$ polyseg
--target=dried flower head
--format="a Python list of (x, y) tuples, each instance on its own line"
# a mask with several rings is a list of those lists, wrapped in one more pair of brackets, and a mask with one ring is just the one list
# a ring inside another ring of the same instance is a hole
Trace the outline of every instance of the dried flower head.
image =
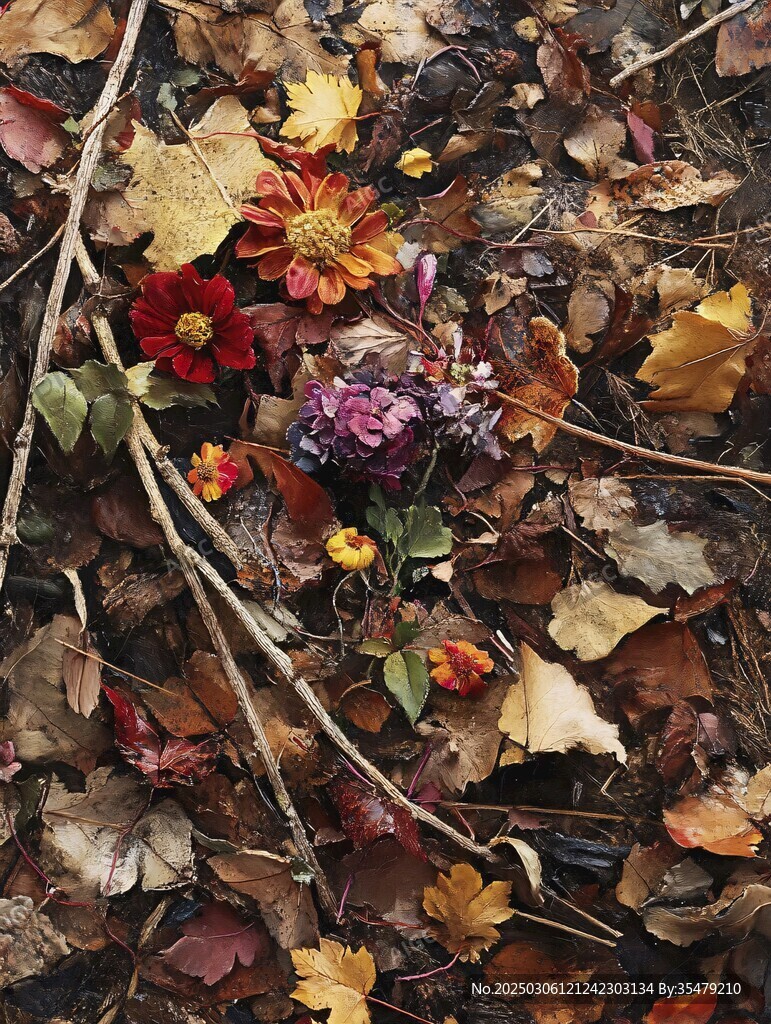
[(202, 496), (205, 501), (217, 500), (232, 487), (238, 475), (238, 468), (236, 464), (223, 449), (221, 445), (214, 445), (206, 441), (202, 446), (200, 455), (194, 454), (191, 459), (192, 468), (188, 474), (188, 480), (193, 486), (193, 491), (196, 496)]
[(236, 246), (236, 255), (246, 259), (258, 259), (257, 272), (263, 280), (283, 279), (289, 296), (294, 299), (305, 299), (310, 312), (321, 312), (323, 306), (339, 303), (345, 296), (347, 287), (362, 290), (373, 284), (373, 277), (398, 273), (403, 268), (389, 251), (386, 214), (381, 211), (367, 213), (377, 196), (370, 186), (349, 192), (349, 179), (341, 173), (333, 173), (319, 179), (305, 163), (301, 172), (266, 170), (257, 177), (256, 190), (261, 199), (257, 205), (245, 204), (240, 212), (251, 225)]
[(369, 537), (358, 534), (356, 528), (350, 527), (343, 529), (334, 535), (327, 541), (326, 550), (332, 560), (348, 571), (364, 569), (371, 565), (377, 553), (376, 543)]
[(248, 317), (235, 306), (235, 293), (229, 282), (220, 274), (209, 280), (202, 279), (192, 265), (184, 264), (178, 273), (166, 272), (148, 275), (142, 283), (142, 295), (135, 301), (129, 314), (132, 327), (146, 356), (155, 359), (158, 369), (170, 372), (183, 379), (198, 382), (214, 381), (217, 365), (250, 370), (255, 364), (255, 355), (252, 348), (254, 333)]
[(486, 685), (481, 676), (492, 671), (494, 663), (486, 652), (477, 648), (469, 642), (461, 640), (456, 643), (445, 640), (442, 647), (430, 649), (428, 653), (430, 661), (437, 666), (430, 673), (431, 677), (445, 689), (454, 690), (462, 697), (482, 693)]

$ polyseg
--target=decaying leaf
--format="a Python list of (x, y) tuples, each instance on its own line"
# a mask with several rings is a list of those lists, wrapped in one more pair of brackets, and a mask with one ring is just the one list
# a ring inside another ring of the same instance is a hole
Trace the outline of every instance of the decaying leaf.
[(379, 316), (373, 316), (351, 323), (337, 323), (332, 327), (330, 340), (338, 356), (345, 366), (351, 369), (359, 367), (372, 355), (376, 355), (382, 366), (394, 373), (400, 373), (406, 369), (408, 352), (412, 346), (411, 339), (391, 321)]
[(595, 531), (616, 529), (624, 523), (630, 520), (637, 508), (630, 487), (619, 478), (612, 477), (590, 478), (579, 480), (571, 480), (569, 484), (569, 493), (571, 502), (575, 511), (581, 518), (586, 529)]
[(636, 578), (642, 581), (655, 593), (659, 593), (670, 583), (675, 583), (691, 594), (700, 589), (716, 582), (715, 574), (703, 555), (707, 540), (689, 532), (671, 532), (665, 522), (661, 521), (641, 527), (629, 522), (618, 523), (611, 529), (605, 551), (615, 559), (622, 575)]
[(728, 884), (720, 898), (711, 904), (701, 907), (678, 907), (652, 906), (645, 909), (643, 916), (646, 928), (654, 935), (680, 946), (687, 946), (709, 935), (718, 934), (722, 937), (741, 941), (756, 930), (760, 936), (766, 936), (771, 922), (771, 887), (749, 877)]
[(664, 811), (664, 820), (670, 836), (679, 846), (687, 848), (699, 847), (719, 855), (751, 858), (756, 856), (756, 848), (762, 839), (762, 834), (755, 825), (744, 803), (745, 780), (729, 775), (724, 784), (716, 783), (705, 792), (683, 798)]
[(522, 671), (520, 680), (510, 686), (503, 704), (498, 726), (516, 746), (503, 754), (501, 760), (504, 764), (521, 762), (527, 754), (551, 751), (563, 753), (579, 746), (593, 754), (613, 753), (622, 763), (626, 763), (626, 753), (618, 738), (618, 728), (597, 715), (589, 691), (578, 684), (563, 666), (544, 661), (524, 642), (521, 646)]
[(481, 233), (480, 225), (468, 215), (474, 198), (463, 175), (458, 175), (442, 193), (422, 199), (420, 203), (424, 216), (437, 224), (427, 225), (420, 235), (421, 245), (430, 252), (442, 253), (458, 249), (463, 241), (463, 236), (475, 237)]
[[(532, 318), (526, 330), (503, 334), (511, 363), (501, 375), (501, 391), (527, 405), (556, 417), (562, 416), (578, 386), (578, 369), (566, 355), (566, 340), (564, 334), (545, 317)], [(558, 428), (529, 412), (505, 403), (497, 429), (512, 442), (530, 434), (536, 452), (542, 452), (554, 437)]]
[(768, 66), (771, 59), (771, 11), (766, 3), (754, 6), (732, 18), (720, 26), (717, 38), (715, 57), (715, 64), (718, 76), (741, 76)]
[(94, 59), (107, 47), (116, 28), (105, 0), (44, 0), (14, 0), (12, 6), (4, 10), (0, 26), (0, 59), (5, 64), (13, 64), (29, 53), (47, 53), (60, 56), (73, 63)]
[(728, 408), (745, 371), (746, 360), (756, 339), (751, 330), (751, 297), (743, 284), (737, 284), (728, 292), (717, 292), (702, 301), (695, 311), (675, 312), (671, 328), (649, 337), (654, 350), (638, 372), (638, 377), (658, 388), (643, 405), (654, 412), (685, 411), (721, 412)]
[(18, 895), (8, 899), (0, 899), (0, 987), (4, 988), (24, 978), (41, 974), (52, 967), (70, 951), (64, 936), (60, 934), (45, 913), (35, 909), (33, 901), (28, 895)]
[(626, 176), (638, 166), (620, 156), (620, 151), (626, 143), (627, 128), (626, 124), (609, 115), (596, 106), (590, 106), (581, 122), (564, 139), (565, 150), (572, 158), (582, 165), (592, 180), (604, 178), (616, 179)]
[(740, 186), (741, 179), (727, 171), (718, 171), (706, 180), (694, 166), (682, 161), (670, 160), (652, 164), (645, 164), (628, 174), (622, 179), (613, 183), (613, 197), (619, 202), (631, 204), (643, 208), (666, 212), (703, 203), (717, 207)]
[(363, 95), (361, 88), (352, 84), (348, 78), (322, 74), (309, 70), (304, 83), (286, 83), (288, 102), (293, 112), (281, 129), (281, 136), (296, 142), (305, 149), (314, 153), (325, 146), (334, 143), (338, 152), (352, 152), (357, 142), (356, 117)]
[(44, 167), (49, 167), (60, 158), (70, 140), (70, 136), (61, 126), (68, 117), (68, 113), (57, 105), (13, 86), (7, 86), (0, 89), (0, 145), (11, 158), (20, 162), (27, 170), (37, 173)]
[[(264, 157), (257, 142), (225, 134), (198, 140), (194, 147), (188, 143), (168, 145), (160, 141), (152, 131), (137, 123), (134, 141), (122, 158), (133, 168), (133, 174), (124, 196), (134, 211), (142, 230), (152, 231), (154, 237), (145, 254), (157, 270), (172, 270), (204, 253), (214, 252), (232, 226), (241, 221), (238, 204), (253, 193), (257, 173), (274, 165)], [(201, 121), (191, 127), (191, 136), (215, 133), (248, 133), (252, 131), (244, 111), (236, 97), (226, 96), (217, 100)]]
[(462, 961), (479, 962), (480, 953), (498, 941), (500, 934), (494, 926), (508, 920), (514, 913), (509, 905), (511, 882), (495, 881), (483, 887), (482, 876), (469, 864), (455, 864), (448, 875), (438, 874), (436, 886), (425, 889), (423, 906), (429, 916), (440, 923), (431, 927), (434, 938)]
[(98, 659), (98, 654), (87, 635), (84, 639), (81, 635), (80, 651), (74, 650), (70, 647), (64, 648), (62, 658), (62, 673), (69, 705), (75, 712), (88, 718), (97, 704), (101, 686), (101, 665)]
[(573, 650), (581, 661), (592, 661), (607, 656), (627, 633), (631, 633), (663, 611), (635, 596), (620, 594), (603, 581), (587, 581), (569, 587), (556, 595), (551, 604), (554, 617), (548, 627), (549, 633), (563, 650)]
[(310, 948), (295, 950), (291, 952), (294, 969), (301, 979), (291, 996), (314, 1010), (330, 1009), (329, 1024), (369, 1024), (370, 1016), (365, 999), (376, 982), (376, 971), (373, 959), (366, 947), (361, 947), (355, 954), (351, 948), (321, 937), (318, 950)]
[(610, 322), (611, 306), (614, 296), (614, 288), (608, 280), (594, 276), (582, 275), (571, 293), (568, 308), (568, 321), (565, 328), (565, 332), (569, 346), (576, 351), (583, 353), (590, 352), (593, 343), (592, 336), (607, 328)]
[(483, 202), (474, 207), (473, 216), (489, 235), (522, 227), (529, 223), (533, 217), (543, 191), (537, 183), (543, 178), (543, 168), (539, 162), (531, 162), (512, 169), (495, 182), (491, 188), (482, 195)]

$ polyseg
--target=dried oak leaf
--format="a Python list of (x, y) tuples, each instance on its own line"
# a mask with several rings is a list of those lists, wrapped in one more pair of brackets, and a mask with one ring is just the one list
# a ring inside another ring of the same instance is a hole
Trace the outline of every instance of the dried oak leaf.
[(408, 810), (380, 797), (373, 791), (365, 789), (362, 785), (339, 778), (330, 783), (328, 790), (340, 816), (342, 830), (357, 849), (365, 848), (384, 836), (391, 835), (414, 857), (426, 859), (415, 820)]
[[(157, 270), (173, 270), (205, 253), (213, 253), (233, 225), (241, 221), (237, 205), (253, 193), (256, 174), (273, 166), (273, 162), (265, 158), (256, 140), (220, 134), (197, 140), (196, 145), (205, 163), (189, 144), (166, 145), (149, 129), (134, 121), (136, 133), (132, 144), (122, 157), (134, 170), (123, 196), (136, 213), (139, 230), (152, 231), (154, 238), (144, 254)], [(216, 101), (201, 120), (189, 129), (193, 136), (217, 133), (252, 133), (246, 113), (235, 96), (225, 96)], [(225, 201), (221, 189), (229, 196), (231, 203)]]
[(590, 692), (578, 684), (563, 666), (543, 660), (524, 642), (521, 646), (522, 670), (519, 681), (511, 685), (504, 701), (498, 727), (517, 745), (502, 755), (501, 764), (521, 763), (527, 753), (550, 752), (565, 752), (578, 746), (594, 754), (613, 753), (622, 763), (626, 763), (626, 752), (618, 738), (618, 727), (597, 716)]
[(292, 113), (282, 126), (280, 134), (313, 154), (326, 145), (334, 144), (337, 152), (352, 152), (357, 142), (356, 117), (364, 94), (359, 86), (354, 86), (348, 78), (321, 74), (309, 69), (304, 83), (286, 83), (287, 101)]
[(73, 63), (94, 59), (107, 47), (116, 29), (106, 0), (16, 0), (12, 4), (6, 8), (0, 21), (0, 63), (12, 65), (31, 53), (47, 53), (57, 55)]
[(771, 7), (765, 2), (740, 13), (720, 26), (717, 38), (715, 61), (716, 71), (721, 77), (730, 76), (740, 76), (765, 67), (771, 62)]
[(428, 915), (440, 923), (431, 928), (433, 937), (450, 952), (457, 955), (461, 961), (479, 962), (480, 952), (487, 949), (499, 940), (501, 933), (493, 926), (508, 920), (514, 912), (509, 905), (511, 882), (495, 881), (483, 888), (482, 876), (469, 864), (454, 864), (449, 875), (438, 874), (436, 886), (425, 888), (423, 906)]
[(613, 184), (612, 194), (615, 201), (662, 212), (703, 203), (718, 207), (740, 185), (742, 179), (724, 170), (719, 171), (707, 179), (703, 178), (701, 172), (689, 164), (678, 160), (670, 160), (641, 166)]
[(642, 405), (652, 412), (686, 411), (723, 412), (728, 408), (745, 371), (746, 361), (756, 339), (751, 329), (751, 298), (745, 286), (739, 283), (728, 292), (717, 292), (702, 301), (695, 311), (679, 311), (674, 314), (672, 327), (650, 337), (653, 350), (638, 372), (637, 377), (657, 387)]
[(20, 162), (26, 169), (36, 174), (45, 167), (49, 167), (60, 158), (72, 137), (60, 126), (69, 116), (68, 112), (54, 103), (12, 86), (0, 88), (0, 144), (9, 157)]
[(235, 891), (252, 897), (257, 903), (266, 926), (282, 949), (292, 949), (315, 942), (318, 938), (318, 919), (310, 888), (294, 880), (292, 860), (266, 851), (244, 850), (237, 853), (211, 857), (208, 862), (219, 878)]
[(608, 655), (626, 634), (632, 633), (657, 615), (663, 614), (664, 610), (650, 605), (639, 597), (617, 593), (605, 581), (588, 581), (568, 587), (557, 595), (550, 603), (554, 616), (548, 627), (549, 634), (563, 650), (573, 650), (580, 661), (595, 661)]
[(703, 552), (708, 540), (690, 532), (672, 532), (665, 521), (661, 520), (646, 526), (638, 526), (630, 522), (615, 525), (609, 533), (608, 541), (605, 546), (605, 552), (615, 560), (622, 575), (638, 579), (645, 583), (653, 593), (659, 593), (670, 583), (675, 583), (691, 595), (697, 590), (716, 583), (715, 573), (706, 560)]
[(329, 53), (323, 45), (324, 36), (317, 29), (300, 0), (282, 0), (271, 14), (252, 11), (237, 14), (217, 9), (216, 5), (187, 3), (183, 0), (175, 0), (168, 7), (180, 12), (174, 19), (174, 35), (179, 55), (193, 65), (202, 67), (212, 63), (236, 80), (240, 78), (245, 67), (251, 63), (266, 71), (276, 73), (280, 68), (287, 77), (302, 78), (309, 67), (322, 72), (344, 74), (351, 58), (347, 52)]
[(582, 120), (564, 139), (565, 148), (569, 156), (582, 165), (591, 179), (595, 181), (604, 178), (614, 179), (623, 177), (636, 169), (637, 165), (621, 157), (620, 152), (626, 142), (627, 129), (625, 124), (592, 104), (586, 111)]
[(268, 953), (269, 945), (264, 934), (252, 923), (245, 922), (227, 903), (209, 903), (200, 915), (182, 924), (183, 937), (161, 955), (166, 964), (192, 977), (201, 978), (206, 985), (213, 986), (233, 970), (237, 960), (245, 967), (251, 966), (261, 953), (263, 958)]
[(354, 953), (352, 949), (332, 940), (320, 938), (319, 949), (307, 948), (290, 951), (295, 971), (301, 979), (291, 996), (313, 1010), (330, 1009), (328, 1024), (371, 1024), (366, 999), (376, 980), (375, 962), (365, 946)]
[[(507, 330), (503, 343), (510, 363), (495, 367), (501, 381), (500, 389), (511, 397), (527, 405), (560, 419), (578, 388), (578, 370), (566, 355), (566, 340), (564, 334), (546, 318), (538, 317), (531, 320), (526, 330)], [(536, 452), (542, 452), (555, 436), (558, 427), (525, 410), (504, 402), (503, 411), (496, 429), (511, 441), (516, 441), (530, 434)], [(507, 327), (515, 322), (510, 318), (505, 321)]]
[(425, 250), (440, 254), (459, 248), (465, 239), (456, 235), (477, 237), (481, 232), (481, 226), (468, 215), (474, 198), (464, 175), (457, 175), (451, 184), (441, 193), (420, 200), (421, 211), (426, 218), (436, 223), (421, 225), (419, 238), (421, 247)]
[(146, 810), (149, 791), (137, 776), (116, 773), (114, 768), (100, 767), (86, 777), (86, 793), (69, 792), (61, 782), (53, 781), (42, 814), (44, 827), (40, 847), (40, 864), (74, 899), (94, 899), (108, 893), (113, 896), (127, 892), (139, 881), (144, 890), (168, 889), (192, 878), (191, 823), (175, 801), (168, 799)]

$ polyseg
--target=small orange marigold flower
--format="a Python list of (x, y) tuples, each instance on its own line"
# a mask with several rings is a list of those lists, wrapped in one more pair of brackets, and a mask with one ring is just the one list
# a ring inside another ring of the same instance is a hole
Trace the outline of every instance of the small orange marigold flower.
[(194, 454), (191, 459), (192, 468), (188, 474), (188, 480), (193, 486), (193, 491), (196, 496), (202, 496), (205, 501), (217, 500), (232, 487), (238, 475), (238, 468), (235, 463), (223, 449), (221, 445), (214, 445), (206, 441), (202, 446), (200, 455)]
[(428, 650), (429, 660), (437, 666), (429, 674), (440, 685), (449, 690), (456, 690), (461, 697), (482, 693), (486, 685), (481, 676), (492, 671), (494, 663), (486, 652), (477, 648), (469, 642), (461, 640), (456, 643), (445, 640), (442, 647)]
[(288, 295), (295, 300), (305, 300), (310, 313), (320, 313), (325, 305), (334, 305), (342, 301), (348, 289), (365, 290), (374, 284), (373, 277), (399, 273), (403, 269), (392, 254), (386, 230), (388, 223), (387, 214), (378, 210), (368, 213), (376, 198), (375, 190), (368, 186), (349, 192), (350, 179), (336, 171), (319, 179), (306, 166), (299, 175), (293, 171), (265, 170), (258, 175), (256, 185), (259, 203), (242, 205), (241, 212), (250, 227), (236, 245), (236, 256), (257, 261), (257, 273), (264, 280), (283, 279)]
[(373, 561), (377, 552), (377, 545), (371, 538), (358, 534), (356, 528), (352, 527), (343, 529), (334, 535), (327, 541), (326, 550), (333, 561), (341, 565), (343, 569), (349, 571), (367, 568)]

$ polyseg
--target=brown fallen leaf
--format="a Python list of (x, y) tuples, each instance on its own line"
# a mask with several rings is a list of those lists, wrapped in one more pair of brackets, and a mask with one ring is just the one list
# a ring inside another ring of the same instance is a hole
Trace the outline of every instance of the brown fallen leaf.
[(408, 335), (391, 321), (376, 315), (352, 323), (338, 322), (331, 328), (330, 339), (333, 352), (338, 356), (346, 368), (353, 369), (359, 367), (370, 355), (377, 354), (381, 365), (393, 373), (399, 374), (406, 369), (408, 352), (414, 344)]
[(9, 899), (0, 899), (0, 987), (4, 988), (24, 978), (40, 975), (48, 969), (52, 969), (57, 962), (69, 952), (69, 947), (63, 935), (57, 930), (48, 916), (35, 908), (33, 901), (28, 895), (17, 895)]
[(771, 10), (767, 4), (760, 4), (742, 12), (721, 25), (718, 32), (715, 55), (715, 66), (720, 77), (745, 75), (752, 71), (764, 68), (771, 62)]
[(749, 292), (740, 282), (728, 292), (717, 292), (702, 301), (695, 311), (679, 311), (674, 314), (672, 327), (649, 337), (654, 350), (637, 373), (638, 378), (656, 386), (648, 400), (642, 403), (645, 408), (655, 412), (684, 411), (722, 412), (728, 408), (745, 371), (746, 361), (755, 340), (751, 327), (751, 302)]
[(463, 244), (463, 238), (453, 233), (475, 237), (481, 233), (481, 226), (468, 215), (474, 198), (463, 175), (457, 175), (451, 184), (442, 193), (419, 200), (423, 217), (438, 223), (429, 225), (422, 225), (419, 237), (421, 246), (428, 251), (440, 254), (455, 250)]
[(627, 125), (596, 106), (590, 105), (587, 109), (582, 120), (564, 139), (565, 151), (584, 168), (590, 178), (595, 181), (604, 178), (614, 179), (624, 177), (637, 168), (636, 164), (620, 156), (620, 151), (626, 143), (627, 133)]
[(645, 902), (659, 893), (667, 873), (682, 857), (682, 852), (668, 841), (661, 841), (648, 848), (638, 843), (634, 844), (624, 863), (621, 878), (615, 889), (616, 900), (621, 904), (639, 912)]
[(571, 294), (568, 306), (568, 320), (565, 330), (568, 345), (574, 350), (584, 354), (590, 351), (593, 345), (592, 337), (609, 327), (614, 291), (613, 285), (606, 278), (584, 274), (578, 280)]
[(613, 184), (612, 193), (615, 201), (643, 208), (666, 212), (703, 203), (718, 206), (739, 187), (742, 179), (723, 169), (705, 180), (700, 172), (690, 164), (677, 160), (670, 160), (641, 166)]
[(141, 696), (144, 702), (165, 729), (178, 737), (191, 737), (217, 732), (229, 724), (236, 716), (238, 704), (219, 660), (215, 655), (196, 650), (185, 665), (183, 678), (172, 677), (165, 681), (162, 689), (149, 689)]
[(352, 41), (357, 37), (367, 40), (379, 40), (382, 44), (382, 59), (386, 62), (395, 62), (415, 65), (426, 59), (443, 46), (441, 39), (430, 30), (424, 14), (434, 6), (433, 0), (375, 0), (364, 8), (351, 28), (350, 37)]
[(592, 477), (569, 481), (569, 497), (574, 510), (581, 518), (585, 528), (593, 531), (610, 530), (629, 520), (637, 509), (630, 486), (617, 477), (610, 476), (598, 478)]
[(88, 718), (97, 705), (101, 686), (101, 665), (99, 661), (86, 655), (99, 655), (87, 632), (80, 636), (78, 646), (86, 653), (81, 654), (70, 647), (64, 648), (62, 658), (62, 673), (69, 705), (76, 713)]
[(537, 52), (537, 62), (543, 76), (549, 95), (561, 104), (572, 107), (582, 104), (590, 91), (590, 78), (589, 71), (578, 55), (578, 50), (585, 44), (580, 35), (572, 34), (556, 27), (544, 39)]
[(661, 520), (646, 526), (638, 526), (630, 522), (617, 523), (610, 532), (604, 551), (615, 560), (622, 575), (638, 579), (645, 583), (653, 593), (659, 594), (669, 583), (677, 584), (691, 596), (696, 590), (717, 583), (715, 572), (708, 563), (704, 555), (708, 540), (686, 531), (670, 531), (666, 522)]
[(245, 850), (238, 853), (211, 857), (208, 863), (222, 881), (237, 892), (252, 897), (257, 903), (266, 926), (282, 949), (292, 949), (315, 942), (318, 938), (318, 919), (310, 889), (293, 878), (293, 863), (290, 859), (265, 851)]
[(751, 875), (744, 879), (740, 877), (729, 882), (718, 900), (704, 907), (680, 907), (652, 906), (644, 909), (643, 918), (647, 931), (682, 948), (710, 935), (719, 935), (724, 939), (729, 938), (740, 941), (756, 931), (765, 938), (771, 918), (771, 886), (753, 880)]
[(545, 662), (524, 642), (520, 648), (522, 667), (520, 680), (510, 686), (503, 705), (498, 726), (516, 745), (502, 755), (501, 764), (521, 763), (527, 754), (551, 751), (563, 753), (579, 746), (593, 754), (613, 753), (621, 763), (626, 763), (627, 755), (618, 738), (618, 728), (597, 715), (591, 695), (585, 687), (579, 685), (562, 665)]
[[(527, 328), (522, 328), (511, 318), (498, 318), (493, 329), (499, 333), (503, 349), (511, 362), (507, 365), (495, 365), (502, 391), (525, 404), (560, 418), (578, 388), (578, 370), (566, 354), (566, 340), (564, 334), (546, 318), (538, 317), (531, 320)], [(556, 435), (557, 427), (528, 412), (505, 403), (496, 429), (510, 440), (516, 441), (530, 434), (536, 452), (542, 452)]]
[(14, 64), (30, 53), (48, 53), (62, 57), (73, 63), (94, 59), (107, 47), (116, 28), (105, 0), (14, 0), (13, 4), (5, 9), (0, 24), (0, 60), (4, 64)]
[(756, 847), (762, 840), (762, 834), (751, 821), (745, 808), (739, 803), (731, 789), (716, 784), (704, 793), (686, 797), (664, 811), (664, 820), (668, 833), (677, 844), (686, 848), (698, 847), (719, 855), (751, 858), (757, 855)]
[(310, 948), (291, 950), (291, 956), (295, 971), (301, 979), (291, 996), (313, 1010), (330, 1009), (328, 1024), (369, 1024), (370, 1018), (366, 998), (376, 982), (376, 973), (374, 961), (367, 948), (362, 946), (355, 954), (351, 948), (321, 937), (318, 950)]
[(534, 215), (543, 190), (537, 183), (543, 178), (543, 169), (540, 162), (530, 162), (510, 170), (494, 182), (492, 186), (482, 194), (482, 202), (473, 208), (473, 216), (489, 235), (518, 228), (528, 224)]
[(563, 650), (573, 650), (580, 661), (593, 661), (607, 656), (627, 633), (632, 633), (651, 619), (663, 613), (663, 609), (649, 605), (639, 597), (617, 593), (604, 581), (588, 581), (568, 587), (557, 595), (550, 603), (554, 616), (548, 627), (549, 634)]
[(481, 875), (470, 864), (455, 864), (448, 875), (438, 874), (436, 886), (425, 889), (423, 906), (429, 916), (440, 923), (431, 927), (433, 937), (450, 952), (457, 955), (462, 962), (478, 962), (482, 951), (488, 949), (499, 940), (500, 934), (494, 926), (508, 920), (514, 912), (508, 903), (511, 893), (511, 882), (495, 881), (484, 887)]

